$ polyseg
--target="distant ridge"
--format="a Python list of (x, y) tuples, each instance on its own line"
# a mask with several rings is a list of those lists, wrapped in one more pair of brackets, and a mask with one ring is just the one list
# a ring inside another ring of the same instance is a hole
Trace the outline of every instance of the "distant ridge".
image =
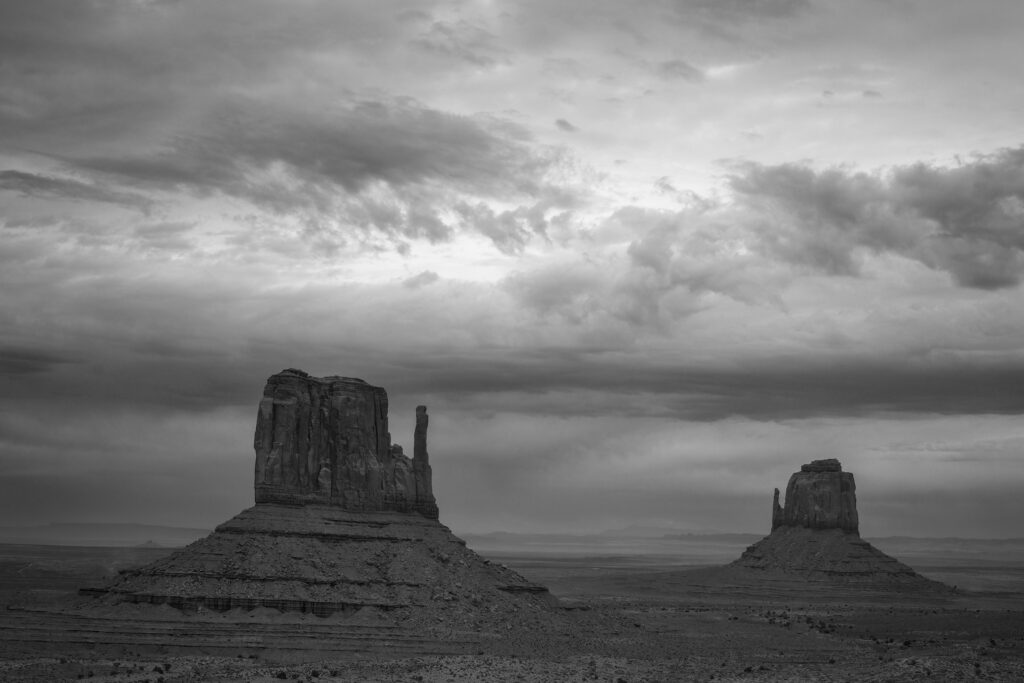
[(167, 547), (183, 546), (209, 534), (209, 529), (126, 523), (85, 523), (62, 522), (35, 526), (10, 526), (0, 527), (0, 543), (11, 543), (31, 545), (45, 545), (111, 547), (131, 547), (149, 543)]
[[(41, 525), (28, 525), (0, 526), (0, 543), (36, 545), (125, 547), (147, 545), (156, 545), (162, 547), (181, 547), (206, 536), (213, 530), (203, 528), (127, 523), (95, 523), (55, 522)], [(555, 543), (561, 541), (576, 543), (592, 540), (597, 544), (611, 540), (632, 538), (656, 540), (705, 541), (735, 542), (747, 545), (760, 539), (764, 535), (750, 532), (682, 532), (674, 531), (656, 536), (646, 534), (630, 535), (630, 528), (586, 533), (562, 532), (541, 533), (498, 531), (459, 534), (469, 542), (501, 541), (511, 544), (520, 543), (524, 545), (537, 542)], [(887, 545), (920, 543), (967, 546), (1024, 545), (1024, 537), (978, 538), (951, 536), (926, 536), (895, 535), (870, 537), (873, 543)]]

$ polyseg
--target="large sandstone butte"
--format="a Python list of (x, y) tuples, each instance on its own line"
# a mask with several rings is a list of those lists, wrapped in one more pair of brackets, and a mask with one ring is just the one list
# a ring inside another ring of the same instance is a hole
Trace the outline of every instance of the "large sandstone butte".
[(388, 401), (386, 392), (359, 379), (340, 377), (317, 378), (291, 368), (269, 378), (259, 408), (254, 443), (256, 453), (255, 498), (257, 503), (316, 504), (331, 505), (354, 511), (415, 511), (432, 518), (438, 517), (438, 509), (432, 492), (431, 473), (426, 446), (428, 419), (425, 405), (417, 408), (413, 459), (405, 456), (402, 447), (392, 444), (388, 426)]
[(791, 476), (787, 486), (784, 507), (779, 504), (779, 490), (775, 488), (772, 509), (772, 531), (768, 536), (748, 548), (729, 568), (797, 574), (806, 579), (838, 580), (847, 583), (885, 584), (924, 589), (943, 589), (943, 585), (920, 576), (908, 566), (878, 550), (860, 537), (853, 473), (843, 472), (838, 459), (813, 460)]
[(544, 587), (531, 583), (510, 569), (482, 559), (438, 521), (426, 445), (428, 423), (425, 406), (418, 406), (412, 459), (390, 442), (386, 391), (357, 379), (338, 377), (317, 378), (291, 368), (269, 378), (259, 408), (255, 438), (255, 505), (217, 527), (212, 534), (152, 564), (123, 573), (106, 587), (80, 591), (108, 602), (165, 605), (188, 610), (216, 610), (268, 608), (327, 616), (339, 612), (397, 612), (403, 623), (435, 623), (445, 615), (478, 626), (513, 614), (548, 609), (556, 603)]

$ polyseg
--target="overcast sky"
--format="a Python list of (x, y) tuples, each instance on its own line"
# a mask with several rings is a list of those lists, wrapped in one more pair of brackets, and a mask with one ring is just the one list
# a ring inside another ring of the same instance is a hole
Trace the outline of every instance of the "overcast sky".
[(392, 439), (411, 451), (415, 404), (430, 406), (430, 454), (442, 518), (454, 531), (591, 531), (639, 523), (697, 531), (769, 531), (771, 492), (811, 458), (837, 457), (856, 476), (862, 534), (1024, 536), (1024, 98), (1024, 4), (1016, 0), (574, 0), (427, 2), (34, 0), (0, 3), (0, 516), (4, 525), (58, 521), (123, 521), (212, 527), (251, 504), (256, 408), (266, 377), (285, 368), (360, 377), (390, 392)]

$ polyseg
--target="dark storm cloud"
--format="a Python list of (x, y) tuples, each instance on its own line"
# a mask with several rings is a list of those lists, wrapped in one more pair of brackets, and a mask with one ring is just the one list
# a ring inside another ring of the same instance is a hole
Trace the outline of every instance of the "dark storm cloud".
[(766, 21), (777, 21), (791, 19), (810, 9), (813, 5), (809, 0), (667, 0), (668, 15), (681, 26), (696, 26), (711, 35), (730, 41), (740, 41), (741, 32), (752, 26), (758, 29), (760, 23)]
[(1024, 412), (1024, 398), (1019, 389), (1024, 379), (1024, 366), (1018, 363), (995, 367), (948, 366), (940, 363), (927, 367), (914, 367), (903, 361), (861, 361), (847, 359), (830, 362), (796, 359), (760, 359), (740, 368), (707, 369), (672, 365), (606, 362), (598, 354), (589, 357), (553, 350), (548, 353), (510, 354), (508, 358), (434, 357), (428, 354), (416, 363), (420, 372), (392, 379), (395, 385), (441, 395), (468, 395), (484, 407), (483, 395), (510, 392), (529, 393), (588, 391), (605, 392), (605, 399), (597, 404), (582, 402), (576, 407), (562, 395), (556, 403), (537, 399), (537, 412), (563, 414), (625, 414), (671, 416), (691, 420), (717, 420), (737, 415), (762, 420), (897, 413), (981, 414), (1012, 414)]
[[(425, 6), (420, 2), (389, 2), (389, 11), (381, 12), (374, 7), (314, 0), (304, 3), (303, 12), (270, 0), (226, 0), (215, 4), (188, 0), (177, 2), (137, 2), (57, 0), (37, 0), (30, 3), (0, 3), (0, 53), (12, 60), (9, 65), (17, 75), (25, 64), (33, 63), (38, 76), (58, 64), (70, 69), (104, 67), (116, 74), (132, 74), (160, 79), (159, 85), (179, 85), (180, 78), (191, 76), (192, 86), (206, 86), (226, 75), (266, 78), (266, 69), (290, 64), (296, 56), (326, 45), (363, 49), (404, 35), (430, 21), (429, 14), (405, 9)], [(125, 83), (125, 88), (146, 86), (142, 83)]]
[(0, 171), (0, 190), (7, 190), (27, 196), (36, 196), (110, 203), (135, 207), (141, 209), (149, 208), (151, 202), (140, 195), (115, 191), (99, 186), (71, 179), (48, 176), (14, 170)]
[[(328, 79), (319, 50), (346, 68), (371, 50), (383, 60), (400, 59), (415, 35), (421, 47), (479, 65), (499, 58), (493, 36), (468, 23), (432, 20), (430, 10), (409, 12), (396, 4), (393, 15), (346, 4), (312, 3), (308, 12), (285, 12), (275, 3), (86, 3), (45, 1), (28, 7), (5, 5), (0, 11), (0, 52), (5, 58), (5, 87), (0, 95), (0, 143), (64, 162), (77, 180), (29, 178), (23, 169), (12, 169), (5, 182), (15, 190), (125, 203), (134, 193), (119, 192), (116, 183), (149, 193), (185, 192), (200, 197), (228, 196), (247, 200), (266, 210), (293, 215), (315, 233), (357, 228), (400, 240), (420, 237), (433, 242), (450, 240), (456, 230), (475, 230), (475, 225), (452, 223), (453, 203), (491, 201), (528, 207), (550, 192), (543, 177), (559, 162), (559, 152), (537, 145), (523, 128), (492, 116), (459, 116), (375, 89), (362, 97), (348, 90), (343, 75), (311, 87), (303, 79)], [(522, 240), (492, 221), (483, 226), (503, 249)]]
[(427, 270), (421, 272), (416, 275), (406, 279), (402, 282), (403, 286), (412, 289), (416, 289), (434, 283), (439, 279), (439, 275), (435, 272)]
[(76, 166), (118, 176), (129, 182), (165, 187), (188, 186), (202, 190), (216, 190), (260, 200), (259, 188), (245, 181), (248, 167), (264, 169), (278, 161), (285, 164), (301, 179), (357, 194), (376, 179), (397, 187), (430, 181), (448, 183), (458, 189), (487, 196), (538, 193), (540, 186), (536, 179), (551, 162), (550, 158), (536, 154), (525, 142), (526, 132), (507, 123), (491, 126), (489, 121), (447, 114), (403, 98), (389, 101), (363, 101), (327, 110), (285, 107), (271, 102), (228, 102), (196, 132), (173, 139), (164, 152), (144, 157), (73, 159)]
[[(632, 206), (620, 208), (606, 222), (604, 227), (633, 237), (625, 250), (625, 260), (610, 288), (618, 305), (616, 314), (636, 326), (666, 330), (674, 320), (696, 313), (703, 308), (699, 295), (712, 292), (745, 303), (778, 305), (777, 283), (780, 278), (778, 264), (740, 248), (749, 237), (733, 217), (716, 218), (713, 213), (722, 206), (717, 202), (683, 192), (675, 192), (674, 197), (688, 208), (674, 212)], [(654, 184), (662, 193), (670, 193), (675, 189), (665, 177)]]
[(771, 255), (835, 275), (856, 275), (859, 271), (859, 250), (895, 253), (949, 273), (960, 286), (983, 289), (995, 289), (1018, 286), (1024, 273), (1024, 146), (978, 157), (969, 163), (947, 168), (924, 164), (896, 167), (885, 176), (837, 169), (819, 171), (797, 164), (774, 166), (750, 165), (731, 178), (731, 187), (758, 215), (760, 245)]
[(659, 63), (657, 67), (658, 74), (667, 79), (682, 80), (693, 82), (698, 82), (703, 81), (705, 77), (703, 71), (697, 68), (685, 61), (680, 59), (674, 59)]
[(498, 249), (508, 254), (520, 253), (533, 236), (547, 237), (547, 231), (551, 223), (564, 218), (567, 212), (564, 211), (551, 217), (547, 216), (551, 210), (568, 209), (575, 205), (577, 200), (571, 195), (556, 189), (555, 191), (546, 191), (544, 198), (531, 205), (525, 205), (502, 211), (496, 211), (486, 204), (480, 202), (473, 204), (461, 202), (453, 207), (464, 223), (491, 239)]
[(35, 349), (10, 347), (4, 348), (0, 346), (0, 376), (7, 375), (33, 375), (46, 372), (61, 364), (72, 362), (71, 358), (62, 354), (51, 353)]
[[(126, 184), (164, 190), (184, 189), (203, 196), (215, 192), (246, 199), (280, 213), (299, 213), (401, 235), (439, 241), (450, 238), (455, 227), (438, 216), (458, 194), (488, 198), (549, 197), (544, 206), (565, 205), (559, 194), (550, 192), (539, 179), (558, 161), (558, 154), (529, 147), (526, 133), (506, 122), (457, 116), (433, 110), (408, 100), (362, 102), (330, 111), (282, 107), (266, 103), (226, 105), (202, 132), (176, 138), (165, 151), (145, 157), (82, 158), (71, 161), (76, 168), (96, 172)], [(504, 249), (529, 237), (517, 227), (521, 219), (531, 223), (534, 232), (539, 226), (527, 205), (496, 218), (487, 206), (475, 211), (462, 211), (465, 228), (485, 233)], [(285, 179), (271, 173), (275, 164), (288, 170)], [(382, 197), (375, 183), (384, 183), (392, 194)]]
[(768, 18), (773, 19), (791, 17), (811, 7), (811, 0), (670, 0), (670, 4), (681, 12), (695, 11), (712, 13), (724, 17), (746, 21), (751, 21)]
[[(219, 349), (206, 342), (204, 352), (197, 351), (196, 340), (162, 334), (158, 328), (151, 339), (126, 340), (80, 337), (82, 363), (58, 364), (60, 358), (14, 351), (4, 356), (9, 379), (0, 388), (0, 400), (26, 405), (76, 405), (80, 396), (89, 396), (88, 405), (77, 405), (74, 413), (130, 408), (135, 411), (208, 411), (219, 407), (250, 407), (268, 375), (292, 365), (317, 374), (330, 374), (354, 367), (365, 380), (384, 386), (397, 397), (431, 395), (435, 400), (474, 413), (501, 410), (543, 415), (650, 415), (700, 421), (740, 416), (763, 420), (898, 413), (976, 414), (1024, 412), (1024, 365), (1017, 363), (984, 364), (902, 357), (865, 359), (809, 353), (804, 357), (759, 357), (735, 366), (704, 367), (642, 359), (615, 349), (481, 347), (456, 351), (399, 325), (364, 319), (365, 341), (334, 336), (330, 341), (308, 334), (281, 341), (274, 329), (292, 326), (288, 315), (279, 315), (270, 329), (253, 320), (240, 329), (239, 322), (219, 324), (235, 327), (234, 342)], [(203, 307), (198, 303), (191, 312), (160, 311), (162, 330), (183, 329), (188, 319), (194, 327)], [(301, 309), (300, 300), (281, 299), (279, 304)], [(209, 335), (218, 324), (212, 319), (203, 325)], [(370, 340), (374, 337), (387, 338), (387, 347)]]
[(508, 53), (499, 45), (495, 36), (482, 28), (464, 20), (454, 22), (434, 21), (413, 43), (427, 50), (481, 67), (489, 67), (508, 60)]
[(596, 307), (608, 275), (594, 264), (578, 263), (559, 263), (527, 273), (516, 273), (506, 278), (503, 285), (519, 302), (542, 315), (555, 313), (572, 323), (581, 323)]
[(193, 249), (194, 245), (189, 239), (189, 235), (196, 227), (197, 223), (175, 222), (162, 222), (137, 226), (134, 231), (134, 235), (139, 242), (147, 248), (168, 250), (182, 254), (186, 253)]

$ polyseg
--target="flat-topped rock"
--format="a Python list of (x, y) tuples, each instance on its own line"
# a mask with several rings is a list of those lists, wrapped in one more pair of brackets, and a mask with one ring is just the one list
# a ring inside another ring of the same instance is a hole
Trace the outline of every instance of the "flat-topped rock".
[(928, 591), (945, 591), (944, 585), (921, 576), (908, 566), (878, 550), (859, 536), (854, 476), (843, 471), (837, 459), (813, 460), (791, 476), (787, 485), (784, 507), (779, 504), (780, 489), (775, 488), (772, 509), (772, 532), (749, 548), (735, 561), (725, 568), (726, 572), (741, 573), (749, 578), (772, 573), (797, 576), (802, 580), (834, 582), (845, 584)]
[(184, 610), (273, 609), (326, 616), (341, 612), (393, 613), (402, 624), (463, 623), (464, 627), (500, 629), (504, 635), (526, 614), (546, 612), (558, 604), (547, 589), (477, 555), (438, 520), (427, 450), (428, 417), (425, 406), (417, 406), (412, 459), (390, 440), (386, 391), (359, 379), (339, 376), (317, 377), (290, 368), (269, 378), (259, 405), (255, 438), (255, 505), (217, 527), (211, 535), (149, 565), (125, 572), (104, 587), (83, 589), (83, 594), (114, 604), (168, 605)]
[(432, 489), (432, 476), (426, 445), (428, 419), (425, 405), (417, 408), (414, 455), (410, 459), (399, 445), (392, 444), (388, 426), (388, 399), (385, 390), (359, 379), (339, 376), (315, 377), (300, 370), (289, 369), (269, 377), (259, 405), (254, 441), (256, 454), (255, 489), (256, 503), (336, 505), (348, 510), (416, 512), (435, 518), (438, 512)]
[(827, 459), (815, 460), (810, 463), (801, 466), (801, 472), (841, 472), (842, 470), (840, 462), (836, 459), (832, 458), (833, 459)]
[(801, 467), (801, 471), (793, 474), (787, 484), (784, 507), (779, 505), (779, 490), (775, 489), (773, 506), (772, 525), (773, 530), (783, 526), (791, 526), (818, 529), (840, 529), (855, 534), (859, 533), (859, 519), (856, 504), (856, 487), (852, 473), (842, 471), (839, 461), (835, 459), (815, 460)]

